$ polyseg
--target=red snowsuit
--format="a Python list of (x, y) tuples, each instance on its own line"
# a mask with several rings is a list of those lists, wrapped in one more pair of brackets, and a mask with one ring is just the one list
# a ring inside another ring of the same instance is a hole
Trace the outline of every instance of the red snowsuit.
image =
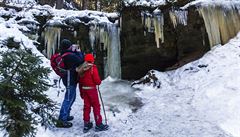
[(102, 123), (102, 118), (100, 112), (100, 105), (98, 96), (98, 92), (96, 86), (101, 84), (101, 80), (98, 73), (98, 70), (95, 64), (91, 68), (86, 71), (82, 77), (80, 77), (79, 84), (80, 94), (84, 101), (84, 109), (83, 118), (84, 122), (90, 122), (90, 117), (91, 107), (93, 107), (94, 118), (95, 120), (96, 125), (98, 125)]

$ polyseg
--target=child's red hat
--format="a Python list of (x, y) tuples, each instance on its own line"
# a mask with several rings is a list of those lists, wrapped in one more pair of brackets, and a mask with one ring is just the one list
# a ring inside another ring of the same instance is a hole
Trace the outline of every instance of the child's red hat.
[(90, 62), (94, 62), (94, 56), (91, 54), (86, 54), (84, 58), (84, 60)]

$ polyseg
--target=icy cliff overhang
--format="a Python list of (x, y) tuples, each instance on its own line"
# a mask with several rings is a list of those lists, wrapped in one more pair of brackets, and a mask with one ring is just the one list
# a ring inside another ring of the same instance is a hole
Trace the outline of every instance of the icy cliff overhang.
[(80, 23), (82, 23), (86, 25), (93, 24), (106, 24), (111, 23), (109, 24), (115, 23), (115, 22), (119, 17), (120, 16), (116, 13), (106, 13), (95, 11), (85, 10), (81, 11), (63, 10), (52, 10), (52, 14), (53, 18), (49, 20), (46, 24), (47, 26), (64, 25), (68, 25), (66, 24), (73, 26), (77, 25)]
[(37, 5), (33, 6), (19, 6), (17, 7), (23, 9), (19, 12), (13, 9), (9, 8), (4, 8), (0, 7), (0, 16), (3, 17), (15, 17), (24, 18), (28, 19), (33, 18), (33, 19), (38, 16), (44, 17), (42, 16), (48, 17), (48, 21), (45, 26), (59, 26), (72, 25), (72, 26), (76, 25), (80, 23), (84, 23), (85, 25), (94, 24), (104, 24), (111, 23), (109, 24), (115, 23), (115, 21), (119, 18), (119, 14), (117, 13), (107, 13), (96, 11), (85, 10), (81, 11), (65, 10), (64, 9), (60, 10), (58, 10), (46, 5), (42, 6)]
[[(32, 6), (32, 4), (36, 4), (36, 1), (34, 0), (5, 0), (6, 4), (7, 3), (10, 5), (27, 5), (31, 4)], [(0, 0), (0, 2), (3, 2), (4, 0)]]

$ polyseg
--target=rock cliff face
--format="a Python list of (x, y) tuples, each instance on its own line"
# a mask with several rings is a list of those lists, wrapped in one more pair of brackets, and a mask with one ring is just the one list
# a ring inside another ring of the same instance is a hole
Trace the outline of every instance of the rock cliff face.
[(225, 3), (225, 4), (218, 2), (205, 3), (199, 2), (192, 4), (187, 4), (187, 0), (180, 0), (175, 3), (168, 3), (164, 5), (152, 8), (136, 6), (132, 7), (125, 7), (122, 12), (122, 29), (121, 34), (122, 60), (122, 78), (131, 79), (139, 78), (147, 73), (150, 69), (154, 69), (162, 71), (177, 68), (191, 61), (198, 59), (214, 46), (220, 44), (225, 44), (239, 32), (240, 28), (240, 3)]
[[(199, 15), (198, 11), (194, 8), (189, 8), (187, 11), (175, 10), (171, 6), (167, 7), (165, 6), (162, 10), (160, 9), (163, 20), (163, 24), (156, 24), (158, 25), (162, 25), (163, 30), (161, 30), (163, 34), (160, 38), (159, 47), (157, 47), (157, 42), (155, 38), (156, 32), (151, 32), (151, 29), (155, 27), (155, 24), (153, 25), (154, 18), (152, 17), (154, 13), (153, 9), (146, 8), (140, 7), (127, 7), (123, 9), (122, 14), (122, 27), (121, 36), (122, 58), (122, 77), (128, 79), (135, 79), (145, 75), (150, 69), (154, 69), (162, 71), (167, 69), (171, 69), (176, 68), (186, 63), (196, 59), (202, 56), (205, 52), (209, 50), (209, 44), (207, 34), (204, 23), (203, 19)], [(175, 12), (184, 13), (186, 17), (175, 17), (176, 21), (186, 20), (186, 24), (179, 22), (174, 22), (174, 15), (178, 14), (169, 14)], [(144, 21), (150, 18), (150, 27), (150, 32), (146, 30), (148, 25), (142, 21), (142, 17)], [(151, 17), (148, 17), (141, 15), (144, 10)]]

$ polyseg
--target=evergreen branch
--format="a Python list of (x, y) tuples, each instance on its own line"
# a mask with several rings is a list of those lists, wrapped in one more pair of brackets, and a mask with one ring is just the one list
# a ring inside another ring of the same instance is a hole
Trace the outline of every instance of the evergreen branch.
[(17, 73), (18, 68), (19, 68), (22, 61), (25, 56), (23, 55), (20, 59), (20, 60), (17, 64), (16, 68), (11, 71), (12, 72), (13, 72), (11, 77), (9, 78), (11, 79), (6, 80), (7, 83), (11, 81), (16, 73)]

